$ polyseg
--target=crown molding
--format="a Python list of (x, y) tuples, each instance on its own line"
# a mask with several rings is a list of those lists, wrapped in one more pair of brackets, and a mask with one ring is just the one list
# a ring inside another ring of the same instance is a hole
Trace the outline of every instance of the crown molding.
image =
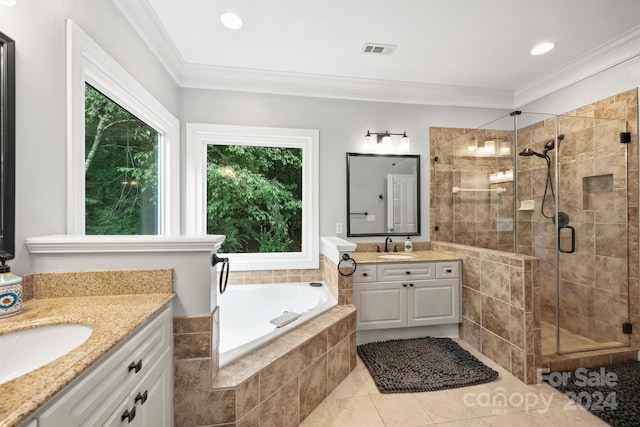
[(177, 84), (180, 82), (180, 74), (185, 65), (185, 62), (174, 43), (160, 22), (155, 12), (147, 0), (112, 0), (113, 2), (162, 64)]
[(640, 25), (599, 46), (585, 54), (515, 89), (514, 102), (514, 108), (518, 108), (552, 93), (556, 92), (614, 66), (640, 55)]
[(520, 107), (571, 85), (632, 58), (640, 55), (640, 25), (580, 57), (513, 90), (503, 90), (484, 88), (356, 78), (336, 76), (190, 64), (186, 63), (159, 20), (148, 0), (113, 0), (114, 4), (118, 7), (180, 87), (328, 98), (427, 105), (472, 107), (508, 109)]
[(249, 92), (368, 101), (449, 106), (500, 108), (512, 108), (513, 91), (470, 87), (369, 79), (301, 73), (262, 70), (228, 67), (195, 65), (189, 64), (184, 67), (181, 73), (180, 86), (188, 88), (210, 89)]

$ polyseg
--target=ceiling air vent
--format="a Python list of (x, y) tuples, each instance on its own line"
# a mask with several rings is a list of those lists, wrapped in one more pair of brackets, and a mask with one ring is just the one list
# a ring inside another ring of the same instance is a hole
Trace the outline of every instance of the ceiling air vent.
[(377, 55), (386, 55), (388, 56), (392, 54), (397, 47), (396, 45), (392, 45), (375, 43), (367, 43), (362, 47), (361, 53)]

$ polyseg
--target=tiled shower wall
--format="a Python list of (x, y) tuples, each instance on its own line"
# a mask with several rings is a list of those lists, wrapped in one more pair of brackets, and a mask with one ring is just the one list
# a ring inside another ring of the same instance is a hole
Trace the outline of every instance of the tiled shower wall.
[[(575, 253), (560, 253), (560, 325), (564, 329), (599, 342), (629, 342), (629, 336), (622, 334), (622, 326), (631, 312), (631, 322), (638, 323), (638, 103), (637, 89), (633, 89), (558, 116), (557, 133), (565, 135), (558, 149), (549, 153), (552, 157), (560, 153), (560, 197), (559, 210), (567, 212), (571, 218), (570, 226), (575, 227), (576, 241)], [(534, 157), (518, 162), (518, 194), (520, 200), (535, 200), (536, 210), (519, 214), (519, 252), (535, 256), (540, 259), (541, 269), (534, 279), (541, 290), (542, 321), (556, 325), (555, 249), (554, 224), (540, 214), (539, 207), (542, 201), (546, 172), (545, 162)], [(556, 120), (546, 120), (518, 131), (518, 150), (528, 147), (540, 152), (545, 141), (555, 138)], [(632, 136), (630, 144), (620, 144), (620, 133), (628, 128)], [(572, 246), (566, 233), (560, 243), (565, 250)], [(553, 211), (553, 202), (548, 194), (547, 214)], [(638, 338), (636, 333), (631, 339), (633, 348), (638, 346)]]
[[(520, 212), (518, 227), (521, 254), (535, 256), (537, 261), (533, 270), (524, 269), (525, 318), (530, 311), (534, 319), (532, 336), (530, 321), (525, 322), (525, 348), (506, 338), (506, 324), (513, 325), (514, 317), (510, 317), (515, 302), (491, 290), (496, 284), (483, 283), (482, 265), (489, 271), (501, 271), (497, 283), (505, 284), (505, 266), (490, 266), (495, 257), (478, 248), (482, 241), (476, 240), (475, 246), (457, 248), (463, 258), (463, 320), (461, 336), (505, 367), (509, 357), (513, 373), (513, 359), (519, 364), (519, 358), (508, 353), (509, 344), (526, 353), (527, 367), (531, 366), (529, 356), (534, 355), (534, 366), (555, 369), (574, 369), (581, 366), (596, 366), (635, 358), (636, 351), (640, 346), (638, 323), (640, 319), (638, 268), (638, 90), (633, 89), (567, 113), (558, 118), (558, 133), (566, 134), (560, 162), (564, 179), (560, 189), (569, 199), (561, 195), (561, 209), (571, 210), (578, 240), (575, 254), (562, 254), (561, 262), (568, 266), (562, 270), (561, 290), (565, 291), (561, 303), (562, 327), (574, 327), (576, 332), (608, 341), (620, 331), (620, 324), (627, 316), (634, 326), (628, 347), (613, 351), (604, 350), (547, 357), (541, 357), (540, 335), (541, 321), (555, 322), (555, 249), (554, 226), (549, 220), (543, 221), (539, 213), (546, 176), (546, 164), (537, 157), (519, 160), (518, 183), (519, 200), (535, 200), (536, 208), (531, 212)], [(431, 226), (434, 240), (455, 241), (453, 202), (450, 187), (456, 185), (451, 181), (459, 169), (452, 158), (455, 144), (446, 142), (473, 133), (470, 129), (431, 128)], [(518, 150), (528, 146), (539, 152), (543, 152), (543, 144), (556, 135), (555, 123), (544, 121), (525, 129), (518, 136)], [(623, 121), (631, 134), (631, 142), (627, 147), (626, 176), (612, 164), (622, 155), (619, 140), (620, 125)], [(628, 231), (621, 226), (625, 212), (628, 219)], [(495, 327), (495, 318), (504, 323), (502, 331)], [(435, 167), (433, 160), (435, 156), (444, 164)], [(525, 379), (531, 381), (531, 373), (526, 369)], [(432, 242), (433, 248), (444, 247), (438, 242)], [(621, 254), (627, 249), (628, 263)], [(584, 221), (587, 216), (593, 216), (593, 221)], [(508, 311), (505, 305), (508, 301), (511, 305)], [(605, 140), (613, 145), (607, 148)], [(626, 198), (628, 205), (621, 203)]]
[[(513, 252), (514, 236), (512, 224), (514, 196), (513, 181), (491, 183), (488, 177), (501, 171), (514, 170), (512, 146), (513, 132), (501, 130), (443, 128), (434, 127), (430, 129), (431, 181), (430, 204), (431, 231), (433, 240), (457, 243), (472, 246)], [(463, 191), (453, 194), (453, 187), (468, 189), (505, 189), (504, 193)], [(488, 140), (493, 144), (494, 150), (491, 154), (482, 152), (482, 147)], [(505, 221), (506, 228), (498, 230), (497, 223)]]

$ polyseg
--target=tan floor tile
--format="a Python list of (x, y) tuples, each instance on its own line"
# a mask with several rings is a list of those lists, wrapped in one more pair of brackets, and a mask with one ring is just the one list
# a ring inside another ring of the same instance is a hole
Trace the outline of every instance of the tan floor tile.
[[(472, 419), (462, 420), (444, 423), (439, 423), (435, 426), (440, 427), (485, 427), (490, 424), (485, 423), (482, 418)], [(511, 427), (516, 427), (515, 425)]]
[(434, 422), (440, 423), (477, 418), (478, 416), (469, 405), (465, 404), (465, 396), (473, 392), (468, 389), (477, 389), (477, 387), (467, 387), (465, 388), (455, 389), (431, 392), (413, 393), (413, 395)]
[(579, 427), (588, 426), (593, 427), (608, 426), (608, 425), (584, 409), (568, 410), (563, 407), (554, 407), (543, 413), (538, 413), (537, 411), (527, 412), (520, 412), (515, 414), (503, 415), (499, 415), (483, 418), (488, 425), (498, 427), (512, 427), (516, 426), (539, 427), (559, 426), (566, 427)]
[(341, 427), (384, 427), (384, 424), (376, 409), (370, 397), (368, 396), (359, 396), (342, 399), (336, 399), (328, 401), (332, 418), (332, 426)]
[(332, 419), (331, 412), (329, 406), (328, 401), (324, 400), (311, 414), (304, 419), (300, 425), (302, 427), (326, 427), (332, 425)]
[(364, 376), (368, 376), (368, 371), (361, 375), (361, 370), (354, 369), (328, 396), (327, 399), (338, 399), (365, 395), (369, 394), (368, 384), (364, 377)]
[(411, 427), (433, 425), (434, 421), (432, 420), (414, 397), (410, 394), (403, 393), (401, 394), (379, 394), (370, 396), (373, 402), (383, 420), (386, 427)]

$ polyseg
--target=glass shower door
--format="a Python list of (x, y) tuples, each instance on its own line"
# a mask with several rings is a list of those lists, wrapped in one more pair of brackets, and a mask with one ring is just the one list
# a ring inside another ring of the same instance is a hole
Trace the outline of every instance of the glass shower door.
[(552, 225), (557, 247), (557, 274), (556, 346), (559, 353), (626, 346), (630, 343), (625, 324), (629, 321), (628, 238), (628, 146), (620, 142), (620, 133), (626, 130), (626, 121), (575, 116), (557, 116), (557, 137), (551, 138), (556, 146), (548, 151), (552, 161), (552, 179), (556, 192), (557, 209), (553, 212)]

